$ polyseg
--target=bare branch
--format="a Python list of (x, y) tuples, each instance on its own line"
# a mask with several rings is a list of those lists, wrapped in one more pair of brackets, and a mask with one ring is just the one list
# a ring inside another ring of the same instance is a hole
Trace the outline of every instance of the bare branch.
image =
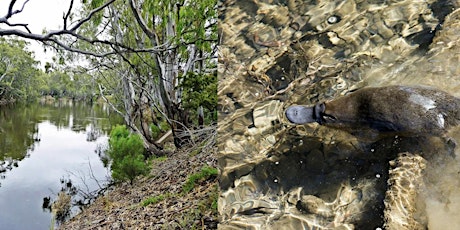
[[(100, 12), (116, 1), (114, 0), (110, 0), (89, 12), (87, 16), (81, 19), (74, 25), (68, 28), (70, 14), (73, 8), (74, 0), (72, 0), (67, 11), (63, 16), (64, 25), (62, 30), (58, 30), (50, 31), (45, 34), (38, 34), (32, 33), (28, 27), (28, 24), (22, 23), (12, 24), (7, 20), (13, 15), (22, 12), (28, 0), (25, 1), (21, 9), (13, 11), (13, 7), (17, 0), (12, 0), (10, 4), (8, 14), (4, 17), (0, 18), (0, 24), (5, 24), (11, 27), (20, 26), (24, 27), (26, 31), (15, 29), (0, 29), (0, 36), (4, 36), (15, 35), (22, 38), (40, 41), (47, 45), (51, 45), (56, 50), (62, 49), (79, 54), (88, 55), (101, 58), (104, 57), (119, 53), (133, 53), (140, 52), (155, 53), (175, 49), (175, 47), (170, 47), (171, 43), (167, 42), (159, 44), (157, 39), (155, 33), (149, 30), (136, 9), (135, 3), (131, 0), (130, 3), (132, 10), (138, 22), (143, 30), (150, 38), (155, 47), (136, 49), (120, 43), (119, 41), (112, 41), (101, 39), (93, 39), (77, 33), (77, 31), (82, 25), (90, 20), (96, 13)], [(67, 44), (62, 40), (62, 36), (69, 36), (77, 40), (94, 45), (96, 44), (105, 45), (110, 51), (99, 53), (93, 51), (83, 50), (72, 46), (72, 44)]]
[(66, 14), (64, 14), (63, 18), (64, 24), (63, 29), (66, 30), (67, 30), (67, 21), (69, 16), (70, 16), (73, 5), (73, 0), (71, 0), (71, 2), (68, 10)]
[(16, 0), (12, 0), (10, 3), (9, 8), (7, 14), (5, 18), (8, 18), (12, 16), (12, 12), (14, 5), (16, 2)]
[[(50, 41), (53, 42), (60, 47), (68, 51), (80, 54), (87, 55), (88, 55), (101, 58), (116, 54), (116, 52), (115, 51), (111, 51), (103, 53), (99, 53), (83, 50), (69, 46), (58, 40), (54, 38), (51, 38), (46, 41)], [(59, 48), (53, 47), (56, 49), (58, 49)]]
[(6, 77), (8, 72), (6, 70), (1, 77), (0, 75), (0, 83), (2, 81), (4, 77)]
[(101, 84), (98, 84), (101, 97), (103, 98), (106, 103), (110, 105), (112, 109), (123, 117), (124, 117), (124, 113), (117, 109), (116, 106), (111, 103), (105, 96), (104, 91)]
[(115, 2), (115, 0), (111, 0), (109, 1), (97, 8), (91, 11), (86, 18), (82, 19), (82, 20), (71, 28), (70, 31), (74, 31), (80, 27), (86, 22), (90, 20), (94, 14), (101, 11), (114, 2)]
[(30, 0), (26, 0), (23, 4), (21, 9), (14, 11), (13, 10), (14, 5), (16, 2), (16, 0), (12, 0), (10, 3), (9, 8), (7, 14), (3, 17), (0, 18), (0, 24), (2, 23), (6, 24), (11, 27), (15, 27), (20, 26), (24, 27), (30, 34), (31, 32), (28, 27), (28, 24), (22, 23), (11, 23), (7, 20), (10, 18), (15, 14), (22, 12), (25, 6), (25, 4)]
[(99, 189), (103, 189), (105, 187), (101, 185), (99, 181), (94, 174), (94, 172), (92, 168), (91, 162), (90, 161), (88, 157), (88, 164), (89, 168), (90, 176), (96, 183), (98, 185)]
[[(58, 46), (68, 51), (86, 55), (89, 55), (97, 57), (106, 57), (114, 54), (121, 53), (125, 53), (148, 52), (146, 53), (165, 51), (168, 44), (163, 44), (159, 46), (145, 49), (134, 49), (130, 47), (118, 43), (105, 40), (89, 39), (85, 37), (75, 33), (68, 30), (62, 30), (54, 32), (53, 31), (53, 35), (48, 34), (42, 35), (32, 33), (28, 33), (20, 30), (12, 29), (0, 29), (0, 36), (16, 35), (20, 37), (34, 40), (43, 42), (48, 45), (52, 45), (45, 42), (53, 42)], [(110, 46), (113, 51), (102, 53), (98, 53), (87, 51), (72, 47), (58, 40), (54, 35), (69, 35), (81, 40), (87, 42), (91, 44), (102, 44)], [(123, 50), (118, 50), (113, 49), (115, 47), (119, 47)], [(57, 46), (53, 48), (58, 49)]]
[(155, 36), (153, 32), (149, 30), (146, 24), (139, 14), (138, 10), (137, 9), (133, 0), (129, 0), (130, 6), (136, 20), (144, 33), (152, 40), (156, 37)]
[(13, 10), (14, 5), (16, 2), (16, 0), (12, 0), (10, 3), (7, 15), (4, 18), (8, 19), (15, 14), (17, 14), (23, 11), (24, 8), (26, 4), (29, 0), (26, 0), (23, 4), (21, 8), (21, 9), (14, 11)]
[(26, 24), (22, 23), (14, 24), (11, 23), (7, 20), (13, 15), (22, 12), (28, 0), (24, 2), (24, 3), (21, 9), (13, 11), (14, 4), (16, 3), (16, 0), (11, 0), (8, 12), (6, 16), (0, 19), (0, 24), (2, 23), (7, 25), (11, 27), (18, 26), (22, 26), (28, 31), (26, 32), (16, 29), (0, 29), (0, 36), (16, 35), (23, 38), (30, 39), (43, 42), (47, 45), (47, 42), (52, 42), (58, 46), (66, 50), (77, 53), (99, 57), (103, 57), (116, 53), (114, 52), (110, 52), (98, 54), (94, 52), (87, 51), (78, 49), (70, 46), (59, 40), (58, 40), (57, 36), (65, 35), (69, 35), (81, 40), (92, 44), (99, 43), (111, 46), (112, 45), (116, 45), (120, 46), (120, 44), (115, 44), (112, 42), (103, 40), (91, 39), (83, 36), (76, 33), (76, 30), (80, 28), (84, 23), (89, 21), (93, 16), (95, 14), (101, 11), (108, 6), (116, 0), (109, 0), (104, 4), (97, 8), (93, 10), (84, 18), (67, 30), (68, 19), (71, 13), (73, 6), (73, 0), (71, 0), (69, 8), (67, 12), (63, 17), (64, 21), (64, 29), (60, 30), (52, 31), (44, 35), (40, 34), (35, 34), (30, 31)]
[[(82, 25), (90, 20), (96, 13), (100, 12), (111, 4), (116, 0), (110, 0), (99, 7), (91, 11), (85, 18), (81, 19), (74, 25), (67, 29), (68, 20), (73, 6), (73, 0), (71, 2), (68, 11), (63, 15), (64, 25), (64, 29), (60, 30), (51, 31), (43, 35), (32, 33), (27, 26), (28, 25), (23, 23), (13, 24), (9, 23), (8, 20), (12, 15), (22, 12), (23, 9), (28, 0), (25, 2), (20, 10), (13, 11), (13, 7), (17, 0), (12, 0), (10, 4), (8, 14), (4, 17), (0, 19), (0, 24), (5, 24), (11, 27), (18, 26), (23, 26), (28, 32), (16, 29), (0, 29), (0, 36), (4, 36), (15, 35), (24, 38), (43, 42), (44, 44), (51, 45), (50, 43), (54, 43), (56, 46), (52, 47), (56, 49), (61, 48), (71, 52), (98, 57), (105, 57), (118, 53), (123, 52), (127, 53), (132, 52), (155, 52), (164, 51), (168, 44), (161, 44), (160, 46), (139, 50), (134, 49), (123, 44), (111, 41), (98, 39), (92, 39), (84, 36), (76, 32)], [(98, 53), (80, 49), (64, 43), (63, 41), (59, 40), (60, 36), (63, 36), (66, 35), (73, 37), (77, 40), (80, 40), (92, 44), (99, 44), (108, 46), (113, 51), (109, 51), (102, 53)], [(121, 50), (116, 51), (113, 47), (119, 47)]]

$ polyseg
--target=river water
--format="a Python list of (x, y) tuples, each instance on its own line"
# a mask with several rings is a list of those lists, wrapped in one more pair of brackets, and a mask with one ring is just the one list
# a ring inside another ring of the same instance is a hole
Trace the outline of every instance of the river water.
[[(337, 1), (255, 0), (251, 1), (221, 1), (219, 6), (221, 43), (219, 61), (219, 116), (218, 135), (221, 196), (219, 200), (219, 211), (222, 218), (219, 229), (382, 229), (398, 222), (405, 226), (391, 229), (459, 229), (460, 199), (460, 151), (457, 144), (455, 159), (441, 159), (446, 153), (444, 141), (419, 138), (403, 138), (398, 135), (377, 143), (364, 143), (348, 133), (316, 124), (294, 125), (286, 121), (283, 111), (292, 104), (312, 105), (339, 97), (364, 87), (398, 85), (433, 87), (460, 98), (460, 14), (460, 1), (417, 1), (409, 0), (387, 1)], [(418, 152), (434, 154), (440, 158), (421, 160)], [(458, 127), (448, 135), (460, 144)], [(425, 143), (434, 143), (431, 149), (420, 149)], [(392, 217), (391, 210), (405, 210)], [(393, 180), (405, 181), (399, 188)], [(397, 198), (390, 196), (393, 190), (397, 190)], [(416, 155), (397, 155), (405, 151)], [(381, 97), (382, 102), (392, 94)]]
[(99, 186), (92, 178), (97, 178), (101, 186), (106, 182), (110, 174), (96, 150), (107, 145), (107, 135), (112, 125), (120, 121), (113, 118), (109, 119), (110, 115), (108, 108), (98, 105), (91, 106), (81, 103), (62, 102), (57, 101), (52, 103), (21, 105), (0, 108), (0, 217), (1, 229), (49, 229), (52, 224), (52, 214), (50, 210), (42, 207), (45, 196), (53, 201), (65, 183), (71, 181), (72, 185), (82, 189), (86, 192), (96, 190)]

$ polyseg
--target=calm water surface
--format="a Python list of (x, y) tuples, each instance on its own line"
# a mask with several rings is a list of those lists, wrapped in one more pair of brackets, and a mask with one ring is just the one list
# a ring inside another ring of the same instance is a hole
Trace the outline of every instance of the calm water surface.
[(86, 189), (81, 178), (85, 179), (90, 191), (97, 189), (97, 184), (90, 177), (90, 165), (95, 176), (101, 183), (106, 180), (109, 173), (102, 160), (95, 150), (106, 145), (108, 133), (112, 124), (117, 123), (116, 119), (109, 119), (109, 112), (107, 108), (96, 105), (92, 106), (82, 104), (62, 103), (57, 102), (51, 105), (34, 104), (25, 106), (4, 107), (0, 108), (0, 222), (3, 229), (49, 229), (52, 221), (52, 214), (47, 210), (42, 209), (43, 197), (49, 197), (53, 200), (61, 188), (61, 179), (72, 180), (73, 185)]

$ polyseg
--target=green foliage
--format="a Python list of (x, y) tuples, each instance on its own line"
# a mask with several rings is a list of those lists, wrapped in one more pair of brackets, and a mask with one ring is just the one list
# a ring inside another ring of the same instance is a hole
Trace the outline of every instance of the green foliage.
[[(86, 9), (89, 10), (93, 10), (103, 5), (106, 2), (103, 0), (90, 0), (88, 3), (88, 0), (83, 0), (82, 2), (85, 7), (86, 5)], [(100, 24), (102, 21), (103, 14), (99, 12), (92, 16), (94, 17), (91, 18), (92, 24), (96, 26)]]
[[(169, 120), (174, 120), (189, 126), (189, 118), (196, 118), (197, 108), (204, 106), (205, 124), (215, 123), (217, 119), (217, 73), (208, 72), (217, 69), (215, 57), (216, 47), (218, 42), (217, 23), (217, 0), (201, 0), (195, 1), (173, 0), (145, 0), (134, 2), (137, 10), (133, 11), (126, 1), (116, 1), (103, 11), (107, 17), (98, 18), (102, 13), (95, 14), (89, 23), (80, 28), (79, 32), (89, 37), (97, 36), (104, 40), (119, 43), (125, 47), (129, 47), (130, 52), (124, 52), (105, 58), (88, 57), (90, 65), (98, 69), (93, 73), (104, 94), (113, 96), (112, 105), (125, 116), (133, 120), (132, 124), (141, 127), (145, 131), (146, 124), (154, 123), (156, 127), (151, 126), (149, 132), (145, 132), (145, 139), (150, 140), (151, 135), (159, 137), (158, 129), (162, 132), (167, 131), (155, 117), (168, 116)], [(110, 46), (103, 43), (90, 43), (82, 41), (76, 41), (75, 47), (100, 53), (113, 51)], [(86, 14), (103, 2), (99, 0), (84, 0), (82, 15)], [(132, 12), (139, 12), (141, 20), (137, 20)], [(145, 27), (140, 25), (139, 21), (145, 22)], [(136, 108), (129, 108), (130, 104), (135, 104)], [(184, 74), (188, 75), (182, 79), (177, 79)], [(163, 111), (156, 111), (152, 108), (158, 108)], [(143, 50), (138, 53), (133, 50)], [(201, 74), (187, 74), (194, 72)], [(170, 125), (176, 127), (176, 123)]]
[(104, 0), (92, 0), (90, 4), (92, 9), (94, 9), (100, 7), (104, 2)]
[(140, 175), (146, 175), (149, 171), (149, 167), (144, 158), (144, 150), (143, 142), (139, 135), (130, 133), (126, 126), (122, 125), (119, 125), (114, 127), (110, 134), (109, 147), (109, 155), (112, 160), (111, 168), (112, 172), (112, 177), (117, 181), (125, 181), (129, 180), (131, 184), (136, 177)]
[[(209, 23), (215, 22), (217, 15), (216, 4), (217, 6), (217, 0), (201, 0), (197, 1), (191, 1), (181, 6), (179, 10), (178, 17), (176, 20), (177, 28), (178, 39), (180, 38), (182, 42), (188, 43), (193, 42), (201, 50), (205, 52), (210, 52), (212, 48), (212, 40), (217, 40), (217, 26), (209, 26)], [(185, 47), (181, 47), (181, 53), (187, 53)]]
[(158, 136), (161, 132), (160, 128), (157, 126), (153, 124), (151, 124), (150, 127), (151, 133), (153, 138), (157, 138)]
[(167, 156), (159, 156), (161, 157), (156, 157), (152, 158), (152, 160), (160, 162), (165, 161), (168, 159)]
[(170, 127), (166, 120), (162, 120), (159, 124), (159, 128), (163, 131), (169, 130), (170, 128)]
[(199, 181), (204, 181), (210, 178), (210, 177), (217, 176), (218, 172), (219, 171), (215, 168), (207, 166), (203, 166), (200, 172), (189, 175), (189, 176), (186, 182), (183, 186), (183, 192), (186, 193), (190, 192), (196, 185), (196, 183), (201, 182)]
[(216, 192), (213, 197), (212, 203), (211, 204), (211, 208), (213, 212), (217, 213), (218, 207), (218, 200), (219, 194), (220, 193)]
[[(57, 98), (66, 97), (79, 100), (88, 100), (92, 99), (96, 92), (97, 83), (93, 77), (86, 73), (85, 74), (83, 69), (66, 67), (60, 67), (56, 64), (47, 63), (45, 67), (47, 69), (46, 73), (42, 74), (39, 79), (40, 83), (38, 86), (41, 95), (46, 96), (48, 95)], [(66, 70), (59, 70), (64, 68)]]
[(142, 202), (142, 205), (143, 207), (147, 206), (151, 204), (155, 204), (165, 199), (166, 197), (167, 199), (167, 195), (158, 195), (156, 196), (150, 197), (146, 199)]
[(219, 190), (218, 185), (215, 185), (212, 190), (207, 195), (207, 199), (203, 200), (202, 201), (198, 203), (198, 209), (199, 209), (201, 213), (205, 213), (209, 211), (209, 210), (212, 211), (216, 216), (218, 211), (217, 208), (218, 208), (218, 204)]
[(165, 121), (162, 117), (158, 117), (159, 121), (156, 122), (158, 122), (157, 125), (153, 124), (150, 125), (150, 130), (153, 138), (158, 138), (160, 134), (165, 132), (170, 129), (170, 127), (166, 120)]
[(113, 139), (118, 139), (125, 138), (129, 137), (131, 133), (130, 132), (126, 127), (127, 126), (121, 125), (116, 125), (112, 130), (110, 134), (110, 138)]
[(37, 68), (38, 62), (33, 58), (33, 53), (27, 50), (26, 47), (28, 43), (22, 40), (0, 38), (0, 102), (2, 99), (9, 100), (25, 100), (32, 99), (38, 95), (37, 85), (39, 84), (39, 76), (41, 75), (41, 71)]
[(183, 80), (181, 84), (183, 88), (183, 106), (186, 110), (191, 111), (192, 117), (196, 118), (199, 106), (203, 106), (205, 118), (205, 121), (208, 123), (217, 122), (217, 115), (216, 111), (217, 105), (217, 74), (205, 74), (189, 73)]

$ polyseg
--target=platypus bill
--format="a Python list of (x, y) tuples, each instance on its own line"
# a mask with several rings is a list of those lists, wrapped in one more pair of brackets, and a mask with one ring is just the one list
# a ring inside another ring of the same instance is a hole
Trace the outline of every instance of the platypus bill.
[(371, 129), (380, 133), (389, 132), (406, 133), (410, 135), (442, 135), (450, 127), (459, 124), (460, 116), (460, 99), (442, 91), (423, 87), (395, 86), (388, 86), (386, 87), (369, 87), (358, 90), (345, 96), (311, 106), (301, 105), (296, 105), (288, 107), (285, 112), (287, 119), (291, 122), (297, 124), (302, 124), (316, 122), (323, 125), (341, 129), (351, 132), (367, 129)]

